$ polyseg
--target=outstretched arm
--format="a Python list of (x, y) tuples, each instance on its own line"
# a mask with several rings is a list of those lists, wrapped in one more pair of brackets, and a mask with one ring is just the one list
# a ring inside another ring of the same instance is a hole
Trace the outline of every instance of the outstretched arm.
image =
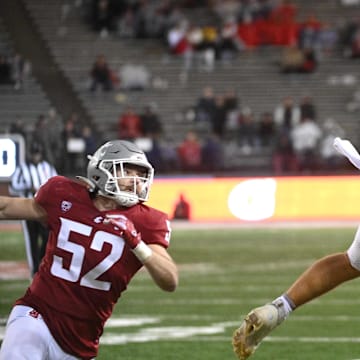
[(46, 217), (46, 212), (41, 206), (37, 204), (33, 198), (17, 198), (2, 196), (0, 196), (0, 220), (23, 220), (21, 219), (30, 220), (36, 220), (43, 221)]

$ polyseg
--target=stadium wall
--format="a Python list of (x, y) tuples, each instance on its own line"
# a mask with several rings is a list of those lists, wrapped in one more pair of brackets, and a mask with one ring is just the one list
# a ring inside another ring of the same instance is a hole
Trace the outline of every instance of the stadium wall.
[(249, 178), (245, 177), (231, 178), (194, 177), (188, 178), (159, 178), (155, 180), (151, 191), (149, 205), (158, 208), (172, 216), (177, 202), (181, 196), (189, 202), (191, 208), (190, 217), (190, 222), (222, 222), (240, 224), (254, 223), (289, 222), (320, 222), (325, 221), (356, 222), (360, 217), (360, 203), (359, 180), (357, 176), (296, 176), (292, 177), (265, 177)]

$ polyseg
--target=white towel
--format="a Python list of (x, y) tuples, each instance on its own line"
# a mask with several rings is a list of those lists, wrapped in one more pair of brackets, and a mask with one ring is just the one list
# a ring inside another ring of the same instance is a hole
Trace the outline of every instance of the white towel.
[(334, 148), (340, 153), (348, 158), (351, 163), (358, 169), (360, 169), (360, 155), (358, 152), (349, 140), (344, 140), (338, 137), (336, 137), (333, 144)]

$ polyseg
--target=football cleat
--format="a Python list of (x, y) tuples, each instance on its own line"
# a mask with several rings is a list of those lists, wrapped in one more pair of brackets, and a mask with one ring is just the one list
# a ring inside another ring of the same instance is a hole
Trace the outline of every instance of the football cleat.
[(232, 341), (233, 349), (235, 353), (240, 360), (244, 360), (253, 354), (263, 339), (276, 327), (285, 319), (285, 316), (282, 303), (271, 303), (254, 309), (246, 316), (239, 328), (235, 330)]

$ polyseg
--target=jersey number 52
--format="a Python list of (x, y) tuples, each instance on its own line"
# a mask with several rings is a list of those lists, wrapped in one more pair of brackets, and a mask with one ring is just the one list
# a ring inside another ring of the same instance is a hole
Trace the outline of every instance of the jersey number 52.
[[(73, 254), (72, 255), (70, 266), (65, 269), (62, 257), (54, 255), (53, 259), (53, 263), (51, 267), (51, 274), (55, 276), (75, 283), (79, 280), (85, 255), (85, 249), (82, 245), (70, 241), (70, 232), (75, 232), (85, 236), (90, 236), (93, 227), (78, 222), (63, 218), (61, 218), (61, 226), (57, 240), (57, 247)], [(97, 280), (100, 276), (113, 266), (120, 258), (124, 250), (125, 242), (118, 236), (100, 230), (95, 233), (90, 245), (90, 248), (96, 251), (101, 251), (105, 242), (111, 245), (111, 252), (94, 267), (81, 277), (79, 285), (91, 288), (106, 291), (110, 289), (112, 283), (105, 281)]]

